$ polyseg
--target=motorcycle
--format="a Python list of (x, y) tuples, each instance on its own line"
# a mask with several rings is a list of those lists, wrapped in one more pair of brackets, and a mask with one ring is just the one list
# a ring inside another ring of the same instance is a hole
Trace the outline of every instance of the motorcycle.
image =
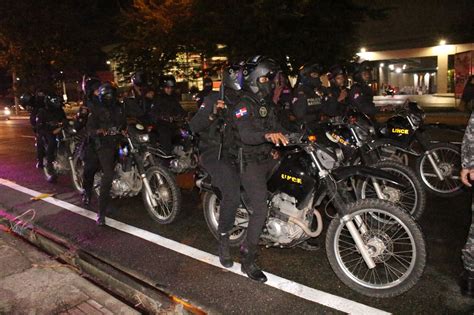
[(174, 137), (172, 151), (169, 155), (161, 149), (159, 145), (150, 147), (150, 150), (156, 158), (169, 168), (172, 173), (177, 174), (181, 174), (189, 172), (197, 168), (198, 164), (198, 158), (199, 154), (198, 151), (197, 138), (192, 133), (187, 122), (181, 119), (168, 120), (177, 124), (177, 131)]
[(354, 111), (341, 118), (330, 120), (324, 128), (325, 134), (319, 137), (323, 139), (328, 138), (327, 145), (339, 147), (343, 152), (345, 157), (344, 162), (347, 165), (355, 165), (360, 164), (372, 167), (386, 171), (397, 177), (399, 182), (403, 183), (403, 187), (399, 187), (395, 186), (389, 182), (380, 181), (374, 178), (361, 180), (357, 181), (351, 180), (352, 185), (357, 199), (374, 198), (384, 199), (394, 203), (412, 215), (415, 219), (419, 219), (422, 215), (426, 206), (426, 194), (420, 181), (413, 170), (407, 166), (397, 161), (384, 160), (380, 158), (379, 153), (372, 140), (375, 130), (363, 114)]
[(417, 158), (415, 171), (423, 184), (431, 193), (441, 197), (451, 197), (460, 194), (463, 190), (463, 186), (460, 180), (461, 163), (460, 148), (452, 144), (443, 142), (436, 143), (432, 143), (426, 134), (428, 127), (423, 124), (425, 114), (421, 107), (415, 102), (408, 102), (398, 110), (396, 114), (387, 121), (378, 131), (379, 137), (374, 144), (376, 148), (381, 150), (381, 158), (401, 161), (408, 166), (408, 155)]
[[(326, 232), (326, 249), (329, 262), (337, 277), (350, 288), (362, 294), (374, 297), (390, 297), (399, 295), (413, 287), (421, 277), (426, 263), (426, 253), (425, 242), (420, 228), (410, 215), (392, 203), (377, 199), (366, 199), (348, 203), (351, 198), (345, 195), (347, 179), (354, 176), (373, 177), (396, 184), (397, 178), (386, 172), (363, 166), (348, 166), (340, 167), (343, 158), (340, 149), (332, 150), (298, 136), (289, 136), (291, 149), (282, 154), (268, 181), (268, 215), (260, 242), (269, 247), (289, 248), (296, 246), (308, 239), (320, 236), (323, 230), (323, 221), (318, 207), (322, 206), (324, 200), (333, 205), (337, 213), (332, 219)], [(218, 238), (217, 228), (219, 213), (219, 191), (211, 185), (209, 176), (199, 177), (196, 184), (204, 192), (203, 201), (204, 214), (208, 227), (214, 236)], [(241, 202), (230, 237), (230, 243), (235, 246), (243, 241), (252, 211), (248, 206), (245, 193), (241, 193)]]
[[(145, 130), (144, 126), (139, 124), (129, 126), (124, 136), (124, 141), (120, 144), (119, 151), (119, 161), (116, 166), (111, 191), (112, 198), (121, 198), (132, 197), (141, 193), (146, 210), (152, 219), (160, 224), (169, 224), (175, 221), (181, 210), (181, 193), (173, 176), (166, 168), (155, 161), (153, 155), (148, 148), (150, 144), (150, 136)], [(98, 196), (100, 193), (100, 184), (102, 173), (97, 173), (94, 179), (94, 190)], [(121, 134), (116, 130), (111, 130), (108, 135)]]
[[(74, 121), (69, 121), (65, 126), (61, 123), (56, 126), (60, 128), (60, 132), (56, 137), (56, 141), (57, 147), (53, 164), (53, 168), (52, 170), (46, 167), (43, 168), (43, 170), (45, 177), (48, 182), (55, 182), (58, 176), (70, 174), (75, 189), (82, 192), (83, 171), (84, 165), (80, 155), (79, 145), (82, 141), (84, 137), (84, 133), (78, 132), (74, 127)], [(44, 165), (48, 164), (45, 156), (44, 161)]]

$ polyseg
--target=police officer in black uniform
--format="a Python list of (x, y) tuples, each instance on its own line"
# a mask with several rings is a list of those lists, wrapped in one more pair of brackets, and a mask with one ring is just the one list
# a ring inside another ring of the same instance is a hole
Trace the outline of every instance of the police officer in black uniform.
[(74, 126), (76, 130), (81, 130), (86, 127), (88, 115), (89, 115), (89, 108), (94, 98), (97, 98), (98, 94), (98, 90), (102, 82), (97, 78), (84, 76), (82, 84), (83, 97), (83, 101), (82, 105), (77, 112)]
[(246, 238), (240, 250), (242, 257), (242, 271), (252, 279), (258, 281), (264, 282), (268, 279), (255, 262), (259, 240), (267, 215), (267, 186), (266, 179), (276, 162), (272, 157), (271, 152), (273, 145), (287, 145), (288, 139), (283, 135), (285, 131), (278, 122), (275, 112), (275, 107), (272, 99), (275, 87), (274, 77), (281, 70), (274, 60), (261, 56), (257, 56), (247, 61), (243, 71), (244, 80), (242, 97), (235, 107), (233, 117), (236, 141), (239, 147), (239, 166), (241, 174), (241, 181), (250, 207), (253, 211), (248, 225)]
[(205, 77), (203, 80), (203, 90), (197, 93), (196, 98), (195, 98), (197, 105), (198, 110), (203, 103), (204, 101), (204, 98), (212, 92), (213, 84), (213, 82), (211, 78), (209, 77)]
[(37, 117), (39, 110), (45, 107), (45, 94), (43, 90), (37, 90), (34, 96), (29, 93), (24, 93), (20, 98), (20, 102), (23, 106), (31, 108), (29, 120), (33, 130), (35, 134), (36, 144), (36, 153), (37, 159), (36, 168), (44, 168), (43, 161), (45, 154), (45, 144), (42, 138), (38, 132), (36, 124), (37, 122)]
[[(61, 97), (54, 94), (50, 94), (45, 97), (44, 102), (45, 106), (39, 109), (36, 118), (36, 127), (39, 137), (43, 140), (46, 145), (46, 155), (47, 163), (46, 167), (50, 174), (54, 174), (53, 162), (54, 162), (57, 145), (56, 141), (56, 137), (60, 132), (62, 127), (67, 121), (65, 113), (63, 109), (63, 101)], [(50, 179), (54, 181), (55, 177), (53, 175)]]
[(125, 116), (129, 119), (136, 119), (142, 123), (149, 123), (149, 114), (153, 105), (154, 101), (155, 94), (148, 76), (144, 71), (138, 71), (133, 74), (131, 79), (132, 85), (130, 92), (127, 97), (124, 101), (124, 110)]
[(126, 125), (122, 109), (119, 105), (116, 99), (116, 89), (109, 83), (105, 83), (100, 86), (97, 98), (93, 98), (90, 104), (90, 115), (87, 123), (87, 127), (89, 139), (85, 155), (84, 178), (84, 203), (88, 205), (91, 197), (94, 181), (94, 175), (100, 168), (103, 173), (101, 181), (97, 222), (99, 226), (105, 225), (105, 216), (110, 197), (110, 191), (114, 174), (116, 159), (117, 148), (120, 138), (120, 132)]
[(292, 102), (292, 110), (299, 123), (310, 127), (321, 120), (320, 119), (322, 99), (325, 93), (325, 91), (320, 78), (322, 71), (322, 67), (318, 64), (310, 64), (302, 67), (299, 72), (298, 82), (299, 82), (295, 89)]
[(331, 67), (328, 75), (330, 83), (330, 87), (326, 89), (326, 94), (323, 98), (322, 107), (322, 113), (330, 117), (334, 117), (343, 115), (347, 108), (347, 99), (349, 90), (347, 88), (347, 74), (345, 68), (339, 65), (336, 65)]
[(373, 118), (378, 111), (373, 101), (373, 92), (369, 84), (371, 80), (372, 67), (370, 65), (366, 60), (360, 64), (356, 64), (353, 75), (354, 83), (351, 88), (349, 94), (349, 104), (355, 108), (359, 111)]
[(218, 252), (221, 264), (225, 267), (232, 267), (233, 263), (230, 253), (229, 242), (230, 232), (234, 225), (236, 211), (240, 202), (240, 184), (239, 175), (235, 161), (236, 156), (234, 134), (231, 126), (235, 103), (239, 102), (241, 86), (241, 65), (232, 65), (224, 70), (222, 83), (221, 92), (211, 92), (204, 100), (198, 111), (190, 122), (190, 127), (193, 132), (199, 134), (200, 163), (211, 176), (213, 186), (219, 189), (220, 195), (220, 209), (218, 226), (219, 242)]
[(161, 77), (161, 91), (157, 96), (150, 111), (149, 117), (156, 127), (158, 135), (159, 144), (166, 153), (170, 153), (172, 150), (172, 142), (173, 136), (177, 131), (177, 127), (172, 123), (176, 120), (183, 120), (186, 116), (186, 112), (181, 106), (177, 97), (174, 92), (176, 81), (174, 77), (170, 75)]

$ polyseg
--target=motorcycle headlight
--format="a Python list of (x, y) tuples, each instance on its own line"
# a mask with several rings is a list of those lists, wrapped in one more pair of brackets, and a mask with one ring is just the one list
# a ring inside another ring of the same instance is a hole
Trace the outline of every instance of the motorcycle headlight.
[(149, 134), (140, 134), (142, 135), (138, 135), (138, 140), (140, 143), (144, 143), (149, 142), (150, 138), (149, 139)]

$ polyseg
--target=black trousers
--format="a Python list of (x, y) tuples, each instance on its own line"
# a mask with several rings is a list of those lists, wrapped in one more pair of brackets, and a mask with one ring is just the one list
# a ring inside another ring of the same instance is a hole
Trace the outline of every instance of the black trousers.
[(50, 132), (46, 131), (40, 131), (37, 137), (37, 157), (40, 162), (46, 155), (47, 163), (50, 164), (55, 161), (55, 156), (57, 148), (56, 136)]
[(214, 187), (218, 188), (221, 194), (220, 209), (218, 227), (218, 233), (224, 233), (228, 232), (233, 228), (235, 220), (236, 211), (240, 203), (240, 180), (237, 168), (227, 157), (217, 161), (218, 150), (213, 150), (202, 153), (200, 161), (205, 170), (211, 175), (212, 183)]
[(111, 188), (115, 170), (117, 149), (117, 142), (111, 139), (104, 140), (100, 141), (100, 146), (94, 139), (90, 139), (87, 145), (84, 160), (85, 164), (84, 169), (84, 179), (83, 184), (85, 193), (91, 196), (94, 183), (94, 177), (97, 171), (101, 169), (103, 173), (101, 180), (99, 203), (99, 215), (105, 215), (108, 204), (110, 200), (110, 190)]
[(250, 217), (250, 221), (247, 230), (246, 243), (249, 248), (256, 248), (258, 244), (260, 236), (266, 220), (268, 212), (267, 201), (267, 180), (274, 166), (276, 165), (277, 161), (270, 158), (260, 162), (249, 162), (245, 163), (244, 169), (241, 175), (241, 182), (245, 192), (245, 199), (248, 203), (248, 205), (253, 212)]
[(35, 134), (36, 138), (36, 153), (37, 161), (42, 163), (44, 158), (46, 155), (46, 153), (45, 148), (46, 144), (44, 139), (40, 133), (36, 132)]

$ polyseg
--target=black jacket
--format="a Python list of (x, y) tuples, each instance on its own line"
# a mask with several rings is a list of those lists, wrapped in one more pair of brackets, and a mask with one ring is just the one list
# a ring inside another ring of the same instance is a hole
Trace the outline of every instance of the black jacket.
[(61, 108), (55, 109), (57, 108), (50, 108), (44, 107), (39, 109), (36, 118), (36, 127), (39, 132), (49, 133), (61, 126), (61, 124), (67, 123), (67, 119), (64, 110)]
[(366, 84), (362, 84), (357, 82), (353, 84), (349, 93), (349, 104), (354, 107), (359, 111), (370, 116), (374, 116), (378, 111), (373, 101), (373, 93), (371, 88)]
[(95, 97), (88, 105), (90, 112), (87, 123), (87, 127), (88, 135), (93, 137), (97, 137), (97, 130), (102, 129), (109, 131), (113, 130), (118, 131), (126, 127), (126, 122), (122, 107), (117, 102), (114, 106), (108, 107), (103, 105), (99, 102), (98, 98)]
[(311, 87), (299, 83), (293, 94), (292, 106), (292, 110), (295, 116), (299, 122), (316, 122), (320, 120), (320, 114), (322, 103), (322, 99), (325, 92), (323, 87), (317, 90)]
[(270, 152), (274, 145), (265, 139), (265, 134), (278, 132), (287, 133), (278, 121), (275, 111), (275, 105), (269, 101), (265, 102), (261, 102), (257, 100), (250, 94), (244, 92), (240, 100), (236, 105), (232, 114), (234, 131), (237, 144), (242, 151), (244, 158), (253, 159), (270, 158)]
[(175, 95), (168, 95), (164, 93), (158, 94), (153, 103), (153, 105), (150, 111), (150, 117), (155, 124), (161, 120), (169, 121), (171, 117), (172, 118), (178, 117), (183, 119), (186, 115), (186, 112), (181, 106), (178, 99)]
[(207, 154), (212, 151), (212, 154), (217, 153), (220, 149), (222, 155), (235, 156), (235, 141), (233, 131), (231, 127), (232, 121), (232, 117), (231, 115), (234, 111), (235, 104), (239, 101), (239, 97), (238, 93), (232, 90), (226, 90), (224, 98), (226, 109), (216, 109), (215, 105), (219, 99), (219, 92), (211, 92), (204, 100), (198, 111), (194, 116), (190, 122), (190, 127), (193, 132), (199, 135), (199, 146), (202, 154)]
[(341, 93), (341, 89), (337, 86), (333, 86), (326, 89), (327, 93), (323, 98), (322, 107), (322, 113), (328, 116), (332, 117), (339, 116), (343, 115), (347, 107), (347, 96), (343, 101), (339, 102), (338, 99)]

